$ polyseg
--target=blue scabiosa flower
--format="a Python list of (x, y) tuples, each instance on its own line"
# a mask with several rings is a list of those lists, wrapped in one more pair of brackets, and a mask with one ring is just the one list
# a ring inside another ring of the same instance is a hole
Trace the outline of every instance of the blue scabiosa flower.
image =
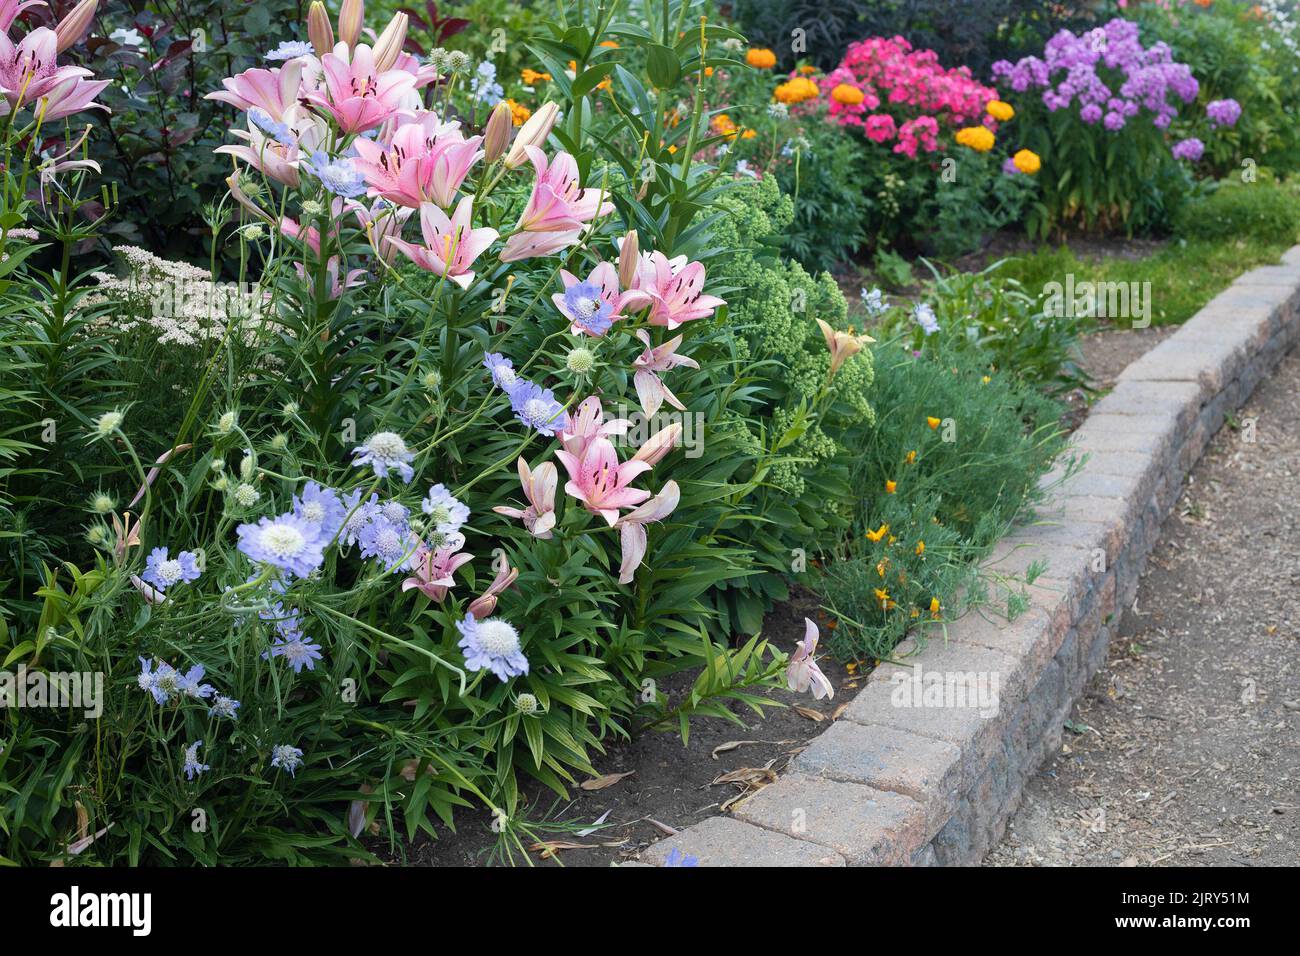
[(323, 549), (330, 539), (323, 535), (321, 526), (309, 522), (290, 511), (274, 518), (262, 517), (257, 524), (243, 524), (236, 529), (239, 540), (238, 548), (253, 561), (266, 563), (298, 577), (306, 577), (324, 561)]
[(443, 484), (439, 483), (432, 486), (422, 503), (422, 510), (430, 519), (430, 523), (437, 532), (447, 535), (457, 531), (467, 522), (470, 515), (470, 509), (452, 495)]
[(187, 780), (193, 780), (197, 774), (210, 770), (210, 765), (199, 763), (198, 751), (202, 744), (202, 739), (185, 747), (183, 772), (186, 774)]
[(563, 406), (555, 398), (552, 391), (541, 387), (530, 381), (519, 379), (508, 392), (515, 415), (524, 424), (536, 430), (539, 434), (549, 437), (568, 427), (568, 417)]
[(415, 457), (414, 452), (410, 451), (402, 436), (390, 431), (383, 431), (374, 434), (363, 444), (353, 450), (354, 460), (352, 464), (356, 466), (371, 465), (376, 476), (382, 478), (387, 476), (390, 470), (397, 470), (406, 484), (414, 478), (414, 471), (410, 463)]
[(289, 126), (281, 121), (277, 121), (265, 110), (256, 107), (248, 111), (249, 120), (260, 130), (271, 137), (283, 146), (293, 146), (297, 144), (297, 139)]
[(505, 357), (500, 353), (486, 353), (482, 364), (490, 371), (494, 386), (507, 391), (518, 381), (518, 377), (513, 367), (511, 360)]
[(287, 744), (279, 744), (272, 747), (272, 755), (271, 766), (289, 772), (292, 776), (296, 776), (296, 771), (303, 763), (302, 756), (304, 752), (300, 749)]
[(589, 282), (582, 282), (570, 286), (563, 294), (564, 303), (578, 325), (590, 334), (597, 337), (603, 336), (612, 325), (611, 315), (613, 306), (601, 297), (600, 288)]
[(497, 69), (493, 62), (486, 60), (480, 63), (471, 82), (471, 92), (476, 100), (483, 103), (488, 107), (493, 107), (505, 97), (503, 87), (497, 81)]
[(263, 658), (283, 657), (292, 668), (295, 674), (299, 674), (304, 666), (309, 670), (314, 671), (315, 662), (322, 659), (321, 647), (310, 638), (298, 631), (293, 631), (275, 638), (269, 651), (263, 653)]
[(939, 331), (940, 327), (937, 317), (932, 307), (926, 303), (920, 303), (915, 306), (912, 315), (913, 321), (922, 329), (927, 336)]
[(887, 311), (888, 307), (884, 301), (882, 289), (876, 288), (868, 289), (863, 288), (860, 293), (863, 306), (869, 317), (877, 317)]
[(287, 40), (280, 43), (277, 47), (266, 54), (266, 60), (271, 61), (283, 61), (314, 55), (314, 49), (309, 42), (294, 40)]
[(472, 671), (490, 669), (500, 680), (505, 681), (515, 676), (526, 675), (529, 671), (529, 662), (522, 652), (518, 632), (510, 623), (500, 618), (490, 618), (480, 621), (470, 613), (456, 625), (462, 636), (458, 645), (465, 654), (467, 668)]
[(142, 668), (137, 678), (137, 684), (143, 690), (151, 694), (158, 704), (165, 704), (181, 693), (182, 676), (169, 664), (159, 661), (154, 669), (154, 660), (139, 657)]
[(168, 548), (159, 547), (153, 549), (146, 562), (146, 571), (140, 576), (159, 591), (164, 591), (172, 585), (181, 582), (188, 583), (198, 579), (201, 575), (195, 553), (183, 550), (174, 558), (170, 558)]
[(322, 537), (332, 540), (339, 530), (347, 513), (336, 491), (321, 486), (312, 480), (304, 486), (301, 496), (293, 497), (293, 513), (306, 522), (319, 526)]
[(237, 720), (237, 712), (241, 702), (222, 695), (216, 695), (209, 710), (209, 716)]
[(205, 699), (215, 693), (215, 689), (212, 685), (200, 683), (206, 671), (202, 664), (196, 664), (178, 678), (178, 691), (186, 696), (201, 699)]
[(383, 565), (386, 571), (394, 572), (406, 569), (419, 542), (409, 529), (401, 524), (395, 524), (380, 516), (368, 523), (361, 531), (359, 537), (360, 553), (363, 558), (373, 558)]
[(361, 502), (362, 489), (357, 489), (345, 496), (343, 501), (345, 521), (342, 527), (341, 539), (344, 544), (349, 546), (356, 543), (361, 532), (378, 512), (378, 495), (372, 493), (368, 501)]
[(319, 150), (312, 152), (310, 161), (301, 162), (301, 166), (318, 179), (327, 191), (342, 198), (355, 198), (365, 193), (367, 188), (364, 177), (349, 158), (334, 158)]
[(410, 511), (406, 506), (395, 500), (388, 500), (379, 505), (377, 512), (377, 517), (395, 526), (405, 529), (409, 523)]

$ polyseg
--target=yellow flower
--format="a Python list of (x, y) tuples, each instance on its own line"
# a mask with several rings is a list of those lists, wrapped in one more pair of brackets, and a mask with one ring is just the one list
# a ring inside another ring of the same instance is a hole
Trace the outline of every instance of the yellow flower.
[(714, 117), (711, 124), (714, 131), (725, 138), (730, 141), (735, 139), (738, 132), (738, 128), (734, 122), (727, 114), (723, 113)]
[(1031, 175), (1037, 173), (1041, 168), (1041, 160), (1039, 156), (1033, 152), (1027, 149), (1022, 149), (1015, 154), (1012, 158), (1015, 166), (1020, 172)]
[(917, 453), (914, 449), (908, 452), (906, 459), (907, 464), (914, 464), (917, 457)]
[(963, 127), (956, 133), (955, 138), (958, 143), (979, 152), (988, 152), (993, 148), (995, 141), (993, 133), (984, 126)]
[(817, 71), (817, 67), (813, 65), (803, 65), (798, 68), (799, 73), (806, 76), (815, 74)]
[(985, 375), (982, 379), (982, 384), (987, 384), (991, 382), (991, 376)]
[(987, 113), (995, 119), (999, 121), (1010, 121), (1015, 115), (1015, 110), (1009, 103), (995, 99), (989, 102), (986, 107)]
[(886, 480), (885, 486), (886, 493), (893, 494), (896, 492), (897, 483), (893, 480)]
[(714, 67), (710, 66), (706, 66), (704, 70), (704, 77), (712, 77), (714, 73)]
[(605, 48), (614, 49), (618, 49), (620, 48), (618, 43), (614, 41), (610, 40), (604, 40), (606, 41), (601, 41), (598, 45)]
[(881, 606), (882, 610), (888, 611), (897, 605), (891, 598), (886, 590), (877, 588), (874, 593)]
[(937, 429), (941, 423), (941, 419), (933, 417), (927, 417), (926, 422), (930, 429), (933, 430)]
[(775, 66), (776, 62), (776, 57), (772, 50), (764, 48), (750, 48), (746, 54), (746, 61), (749, 65), (759, 69), (769, 69)]
[(746, 129), (741, 135), (741, 139), (749, 139), (753, 138), (757, 135), (755, 130), (751, 129)]
[(883, 524), (875, 531), (870, 531), (866, 532), (866, 537), (873, 542), (879, 542), (887, 533), (889, 529), (889, 524)]
[(930, 613), (934, 615), (938, 615), (941, 609), (941, 605), (937, 597), (932, 597), (929, 607)]
[(549, 81), (553, 78), (550, 73), (537, 71), (529, 68), (524, 68), (521, 72), (521, 78), (525, 85), (532, 86), (536, 85), (539, 81)]
[(510, 99), (506, 99), (505, 102), (511, 111), (513, 124), (515, 126), (521, 126), (531, 117), (532, 112), (529, 108)]
[(915, 554), (919, 556), (923, 555), (925, 551), (925, 545), (923, 540), (919, 540), (917, 544), (915, 550)]
[(820, 94), (820, 90), (815, 82), (804, 77), (795, 77), (777, 86), (774, 91), (774, 98), (780, 102), (790, 105), (817, 98)]
[(862, 90), (849, 84), (842, 83), (834, 87), (831, 92), (831, 96), (834, 101), (843, 105), (857, 105), (863, 102), (865, 97)]

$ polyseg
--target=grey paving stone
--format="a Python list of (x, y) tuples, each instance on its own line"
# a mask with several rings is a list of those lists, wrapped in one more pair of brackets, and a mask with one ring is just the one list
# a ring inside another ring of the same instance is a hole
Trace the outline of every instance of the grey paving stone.
[(652, 865), (663, 866), (672, 850), (678, 850), (684, 857), (697, 857), (699, 866), (720, 867), (759, 867), (846, 866), (844, 856), (826, 847), (793, 838), (725, 816), (708, 818), (650, 847), (641, 854), (642, 860)]

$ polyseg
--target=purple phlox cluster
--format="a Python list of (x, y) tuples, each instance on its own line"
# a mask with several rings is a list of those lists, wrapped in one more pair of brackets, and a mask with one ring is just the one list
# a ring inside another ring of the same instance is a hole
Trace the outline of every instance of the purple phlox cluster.
[(1241, 115), (1242, 109), (1239, 103), (1233, 98), (1210, 101), (1206, 106), (1206, 115), (1213, 127), (1229, 127), (1234, 126)]
[(168, 547), (157, 547), (152, 550), (146, 562), (146, 568), (141, 577), (159, 592), (165, 592), (168, 587), (178, 583), (190, 583), (199, 578), (202, 574), (195, 552), (180, 551), (175, 558), (170, 558)]
[(1191, 162), (1199, 162), (1204, 152), (1204, 145), (1200, 139), (1193, 137), (1179, 141), (1172, 147), (1171, 152), (1175, 159)]
[[(1043, 58), (1030, 56), (1013, 63), (1003, 60), (993, 64), (993, 79), (1005, 82), (1013, 91), (1024, 92), (1032, 88), (1043, 89), (1042, 100), (1052, 113), (1078, 103), (1082, 120), (1089, 124), (1101, 123), (1108, 131), (1118, 131), (1144, 108), (1152, 115), (1151, 123), (1160, 130), (1168, 127), (1176, 115), (1177, 106), (1169, 101), (1171, 96), (1186, 103), (1195, 99), (1200, 88), (1188, 65), (1174, 62), (1170, 46), (1160, 41), (1145, 49), (1140, 42), (1137, 22), (1116, 17), (1103, 26), (1079, 35), (1063, 29), (1046, 43)], [(1115, 73), (1120, 86), (1116, 91), (1098, 71), (1101, 67)]]

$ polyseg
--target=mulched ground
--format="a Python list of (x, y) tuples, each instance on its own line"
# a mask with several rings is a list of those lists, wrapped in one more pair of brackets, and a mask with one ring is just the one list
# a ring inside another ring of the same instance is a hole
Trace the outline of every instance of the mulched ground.
[(1243, 426), (1255, 419), (1254, 443), (1246, 430), (1225, 426), (1190, 476), (1176, 510), (1168, 519), (1133, 608), (1127, 611), (1107, 662), (1073, 712), (1060, 753), (1033, 779), (1002, 843), (987, 856), (986, 865), (1238, 866), (1295, 865), (1300, 858), (1300, 515), (1300, 351), (1291, 354), (1234, 419)]

